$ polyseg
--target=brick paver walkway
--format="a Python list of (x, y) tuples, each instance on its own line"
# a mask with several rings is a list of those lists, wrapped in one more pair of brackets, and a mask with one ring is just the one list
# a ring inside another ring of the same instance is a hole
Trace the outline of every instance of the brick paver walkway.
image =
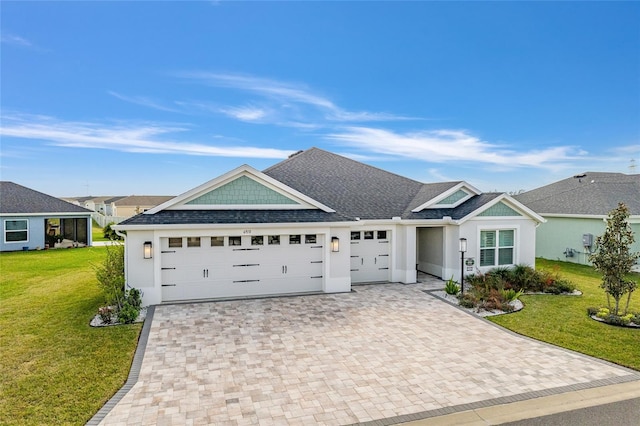
[(157, 306), (138, 382), (103, 420), (101, 424), (154, 425), (346, 424), (377, 420), (527, 393), (605, 380), (622, 380), (633, 372), (597, 360), (514, 335), (459, 310), (423, 292), (426, 285), (383, 284), (355, 287), (355, 293)]

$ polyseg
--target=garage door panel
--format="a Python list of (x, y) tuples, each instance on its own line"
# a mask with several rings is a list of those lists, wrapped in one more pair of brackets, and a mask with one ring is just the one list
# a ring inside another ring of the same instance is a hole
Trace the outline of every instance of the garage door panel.
[(390, 246), (388, 237), (389, 231), (383, 231), (375, 230), (373, 231), (356, 231), (352, 232), (350, 267), (351, 267), (351, 277), (352, 283), (367, 282), (385, 282), (389, 280), (390, 250)]
[[(324, 262), (323, 237), (312, 235), (308, 237), (301, 233), (300, 238), (293, 238), (299, 244), (289, 244), (290, 240), (288, 236), (280, 236), (279, 244), (269, 244), (274, 239), (266, 238), (242, 238), (242, 245), (229, 246), (227, 238), (223, 246), (168, 248), (163, 251), (161, 263), (162, 274), (162, 292), (164, 301), (172, 301), (196, 299), (206, 299), (322, 291), (324, 279)], [(200, 239), (208, 244), (208, 237)]]

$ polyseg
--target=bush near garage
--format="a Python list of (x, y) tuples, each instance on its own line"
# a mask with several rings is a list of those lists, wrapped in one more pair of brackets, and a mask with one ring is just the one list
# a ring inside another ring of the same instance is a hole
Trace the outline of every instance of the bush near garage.
[(460, 304), (466, 307), (488, 310), (501, 310), (507, 312), (514, 311), (513, 302), (525, 293), (543, 293), (556, 294), (571, 293), (575, 292), (575, 286), (569, 281), (560, 277), (557, 272), (543, 271), (537, 271), (529, 265), (517, 265), (513, 268), (505, 267), (493, 268), (485, 273), (479, 272), (466, 276), (464, 281), (469, 283), (469, 290), (463, 295), (459, 295)]

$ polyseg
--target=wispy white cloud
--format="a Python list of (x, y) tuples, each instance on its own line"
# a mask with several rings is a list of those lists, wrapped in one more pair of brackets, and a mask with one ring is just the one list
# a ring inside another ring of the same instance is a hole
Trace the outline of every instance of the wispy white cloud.
[(179, 112), (178, 109), (167, 106), (156, 100), (147, 97), (139, 96), (127, 96), (114, 91), (108, 91), (107, 93), (112, 96), (123, 101), (159, 110), (163, 111), (172, 112)]
[[(383, 112), (349, 111), (340, 107), (327, 97), (314, 92), (311, 88), (303, 84), (287, 82), (240, 74), (195, 71), (178, 73), (179, 77), (199, 82), (210, 86), (228, 88), (246, 92), (270, 101), (272, 110), (278, 110), (279, 114), (272, 116), (281, 124), (289, 121), (285, 119), (292, 112), (299, 112), (305, 108), (311, 108), (315, 112), (305, 111), (304, 118), (298, 117), (295, 121), (299, 122), (310, 121), (323, 121), (325, 125), (332, 122), (370, 122), (408, 120), (417, 119)], [(298, 108), (293, 108), (294, 104)]]
[(0, 34), (0, 42), (5, 44), (24, 47), (34, 47), (33, 43), (26, 39), (20, 36), (13, 34), (5, 33)]
[(115, 150), (124, 152), (191, 155), (208, 156), (283, 159), (294, 151), (248, 146), (226, 146), (205, 144), (167, 138), (171, 135), (187, 132), (189, 127), (154, 123), (119, 123), (111, 125), (103, 123), (63, 121), (52, 117), (25, 115), (5, 115), (3, 119), (3, 125), (0, 129), (1, 136), (43, 141), (56, 146), (78, 148)]
[(463, 130), (451, 130), (447, 129), (433, 130), (409, 133), (399, 133), (382, 129), (363, 127), (345, 127), (339, 131), (326, 135), (328, 139), (362, 150), (392, 156), (421, 160), (433, 163), (441, 163), (450, 161), (476, 163), (481, 163), (506, 169), (517, 167), (556, 167), (568, 161), (575, 160), (584, 155), (578, 152), (573, 147), (561, 146), (538, 150), (531, 150), (522, 152), (503, 146), (489, 143), (478, 138)]
[(258, 122), (268, 117), (269, 113), (266, 109), (249, 105), (248, 106), (220, 108), (219, 111), (224, 114), (230, 117), (237, 119), (241, 121), (254, 122)]

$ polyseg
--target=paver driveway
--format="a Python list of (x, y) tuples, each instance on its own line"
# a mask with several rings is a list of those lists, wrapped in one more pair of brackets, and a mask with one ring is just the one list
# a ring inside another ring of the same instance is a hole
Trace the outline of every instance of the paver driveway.
[(355, 293), (157, 306), (138, 382), (103, 420), (103, 424), (149, 425), (213, 424), (217, 425), (270, 424), (346, 424), (385, 419), (481, 401), (529, 393), (581, 384), (624, 381), (635, 373), (600, 361), (514, 335), (459, 310), (423, 292), (424, 285), (383, 284), (355, 287)]

